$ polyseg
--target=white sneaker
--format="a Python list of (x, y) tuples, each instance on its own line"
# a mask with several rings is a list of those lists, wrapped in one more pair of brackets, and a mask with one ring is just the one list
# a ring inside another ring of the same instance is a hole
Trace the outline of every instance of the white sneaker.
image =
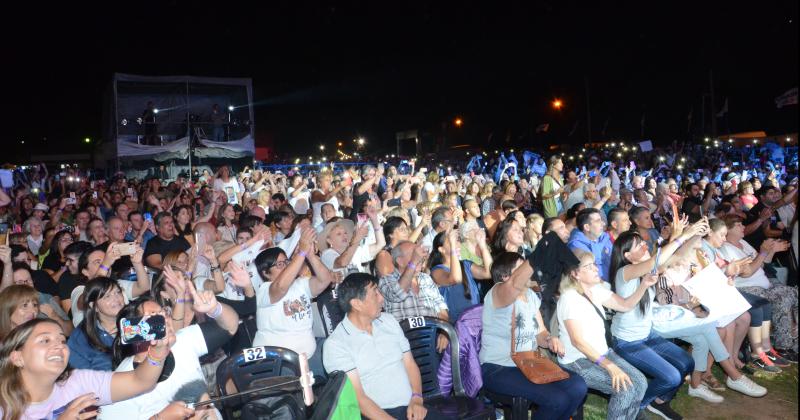
[(701, 383), (696, 389), (690, 385), (688, 388), (688, 394), (689, 396), (702, 399), (712, 403), (721, 403), (724, 401), (724, 397), (720, 396), (709, 389), (706, 385)]
[(767, 394), (767, 389), (764, 387), (757, 384), (743, 374), (742, 374), (740, 378), (735, 381), (728, 377), (726, 383), (728, 387), (743, 394), (753, 397), (761, 397)]

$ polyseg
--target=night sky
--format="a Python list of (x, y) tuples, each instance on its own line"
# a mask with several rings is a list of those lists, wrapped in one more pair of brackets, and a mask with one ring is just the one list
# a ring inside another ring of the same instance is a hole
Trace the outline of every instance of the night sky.
[[(72, 1), (69, 8), (35, 3), (6, 17), (2, 30), (6, 82), (4, 141), (12, 155), (22, 159), (29, 152), (88, 152), (83, 137), (101, 141), (103, 94), (114, 72), (150, 75), (190, 75), (252, 78), (255, 90), (256, 142), (292, 156), (308, 144), (330, 144), (363, 136), (373, 150), (394, 148), (394, 132), (416, 128), (440, 136), (443, 122), (463, 117), (464, 127), (447, 131), (452, 143), (485, 144), (490, 135), (494, 143), (534, 140), (578, 144), (587, 140), (586, 87), (588, 83), (591, 105), (592, 139), (640, 139), (643, 114), (646, 137), (661, 143), (701, 135), (701, 97), (709, 88), (709, 70), (713, 70), (716, 107), (720, 109), (728, 97), (729, 114), (718, 120), (718, 134), (762, 129), (775, 135), (797, 130), (798, 106), (776, 109), (773, 98), (798, 85), (797, 0), (750, 3), (712, 2), (620, 2), (530, 1), (498, 6), (497, 2), (400, 2), (326, 3), (272, 2), (264, 9), (253, 9), (255, 3), (141, 2), (117, 10), (107, 7), (91, 8)], [(536, 138), (535, 127), (549, 122), (551, 131)], [(563, 99), (565, 107), (557, 113), (549, 104), (555, 98)], [(710, 133), (709, 102), (707, 98), (706, 131)], [(690, 108), (693, 116), (692, 128), (687, 126)]]

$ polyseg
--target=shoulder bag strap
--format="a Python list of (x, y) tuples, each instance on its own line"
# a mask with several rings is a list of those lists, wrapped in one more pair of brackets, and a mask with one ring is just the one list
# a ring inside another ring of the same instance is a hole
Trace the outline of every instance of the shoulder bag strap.
[(515, 337), (516, 322), (516, 318), (515, 316), (516, 310), (515, 306), (516, 298), (515, 300), (512, 304), (511, 327), (511, 352), (512, 356), (516, 354)]
[(583, 293), (581, 293), (581, 297), (582, 295), (590, 304), (603, 321), (606, 321), (606, 318), (604, 314), (600, 312), (600, 311), (588, 297)]

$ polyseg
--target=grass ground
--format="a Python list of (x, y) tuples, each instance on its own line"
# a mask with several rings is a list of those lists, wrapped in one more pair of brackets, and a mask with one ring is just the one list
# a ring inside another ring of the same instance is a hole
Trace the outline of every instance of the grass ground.
[[(751, 398), (732, 390), (728, 390), (718, 393), (726, 399), (722, 404), (712, 404), (700, 399), (689, 397), (686, 389), (689, 384), (683, 384), (671, 406), (686, 419), (731, 420), (760, 419), (798, 419), (798, 364), (783, 369), (781, 374), (771, 374), (759, 371), (750, 378), (768, 389), (768, 394), (761, 398)], [(601, 397), (593, 394), (589, 394), (584, 410), (584, 419), (589, 420), (600, 420), (606, 418), (606, 409), (607, 401)], [(712, 371), (719, 380), (724, 384), (725, 376), (716, 364)], [(649, 419), (659, 419), (659, 417), (648, 412)]]

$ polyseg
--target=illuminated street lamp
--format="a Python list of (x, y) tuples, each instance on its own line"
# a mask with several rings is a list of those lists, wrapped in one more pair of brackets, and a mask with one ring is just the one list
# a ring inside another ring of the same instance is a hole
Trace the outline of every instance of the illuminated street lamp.
[(555, 99), (554, 101), (553, 99), (552, 105), (554, 109), (559, 110), (563, 107), (563, 102), (559, 99)]
[(454, 125), (457, 127), (461, 127), (463, 123), (463, 121), (462, 119), (457, 117), (454, 121)]
[(88, 137), (87, 136), (84, 140), (84, 142), (88, 144), (89, 143), (91, 142), (91, 139)]
[(325, 146), (324, 145), (320, 145), (319, 148), (320, 151), (324, 151), (325, 150)]

